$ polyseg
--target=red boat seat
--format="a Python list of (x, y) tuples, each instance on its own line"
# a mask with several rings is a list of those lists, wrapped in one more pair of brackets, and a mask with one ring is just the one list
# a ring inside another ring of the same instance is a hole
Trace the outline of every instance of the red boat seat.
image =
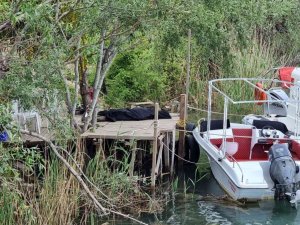
[(234, 141), (238, 143), (239, 144), (239, 148), (237, 152), (233, 156), (237, 161), (240, 160), (249, 160), (250, 151), (251, 139), (252, 133), (252, 129), (250, 128), (245, 129), (243, 128), (235, 128), (234, 127), (233, 132)]
[(299, 159), (300, 157), (300, 143), (294, 140), (292, 140), (291, 147), (291, 152), (295, 154)]
[[(219, 148), (220, 148), (221, 144), (222, 146), (223, 140), (224, 139), (220, 138), (218, 139), (210, 139), (210, 141), (211, 143)], [(233, 142), (233, 138), (226, 138), (226, 140), (225, 138), (226, 142)]]

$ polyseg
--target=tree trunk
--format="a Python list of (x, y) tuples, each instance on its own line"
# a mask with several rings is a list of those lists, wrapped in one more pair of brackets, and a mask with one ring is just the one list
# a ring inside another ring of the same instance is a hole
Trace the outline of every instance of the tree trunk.
[(84, 63), (82, 62), (83, 60), (84, 59), (80, 58), (80, 92), (82, 100), (83, 107), (84, 111), (87, 111), (91, 102), (91, 97), (89, 93), (89, 86), (87, 76), (87, 67), (86, 69), (84, 64), (83, 66)]

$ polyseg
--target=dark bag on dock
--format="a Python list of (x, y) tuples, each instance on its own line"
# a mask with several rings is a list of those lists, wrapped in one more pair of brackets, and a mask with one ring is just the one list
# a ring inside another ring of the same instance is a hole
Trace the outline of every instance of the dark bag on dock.
[[(134, 121), (145, 120), (154, 119), (154, 108), (148, 108), (136, 107), (138, 108), (128, 109), (113, 109), (101, 111), (98, 114), (98, 116), (104, 116), (106, 121), (112, 121), (110, 122), (121, 121)], [(158, 118), (161, 119), (171, 119), (171, 118), (170, 114), (166, 111), (164, 110), (160, 110), (159, 113)]]

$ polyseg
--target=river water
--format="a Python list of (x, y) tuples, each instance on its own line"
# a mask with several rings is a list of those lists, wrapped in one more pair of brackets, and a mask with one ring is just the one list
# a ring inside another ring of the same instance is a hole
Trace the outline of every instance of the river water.
[[(156, 225), (160, 224), (179, 225), (231, 225), (300, 225), (300, 204), (298, 209), (292, 208), (288, 201), (280, 201), (268, 200), (255, 203), (247, 204), (241, 207), (226, 201), (216, 200), (225, 194), (216, 181), (210, 172), (203, 179), (194, 185), (189, 180), (187, 176), (184, 183), (181, 178), (181, 188), (179, 187), (175, 192), (170, 194), (170, 201), (164, 212), (154, 215), (145, 215), (138, 219), (149, 224)], [(121, 220), (123, 221), (116, 221), (108, 224), (118, 224), (123, 225), (136, 224), (129, 221)], [(202, 197), (207, 195), (211, 196), (207, 199)], [(188, 191), (184, 191), (189, 187), (190, 187)]]

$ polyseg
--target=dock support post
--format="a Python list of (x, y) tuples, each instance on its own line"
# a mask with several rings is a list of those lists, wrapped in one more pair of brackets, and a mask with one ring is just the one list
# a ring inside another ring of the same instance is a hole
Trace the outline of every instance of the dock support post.
[(158, 126), (158, 111), (159, 107), (158, 103), (155, 103), (155, 109), (154, 126), (154, 136), (153, 145), (152, 158), (152, 162), (151, 179), (151, 187), (153, 191), (155, 188), (155, 182), (156, 178), (155, 174), (156, 164), (157, 148), (157, 144), (158, 132), (157, 134)]
[(172, 147), (171, 162), (171, 166), (170, 171), (172, 179), (173, 178), (174, 172), (174, 166), (175, 150), (175, 140), (176, 136), (176, 132), (175, 128), (172, 132)]
[(99, 153), (100, 151), (101, 156), (101, 160), (106, 160), (105, 155), (104, 149), (103, 145), (104, 141), (101, 137), (99, 140), (98, 138), (96, 142), (94, 142), (94, 143), (96, 150), (96, 155), (98, 151)]
[(166, 132), (166, 137), (165, 137), (163, 142), (164, 148), (163, 147), (164, 151), (164, 159), (166, 171), (169, 171), (170, 167), (170, 156), (169, 152), (170, 140), (170, 133), (168, 132)]
[[(186, 94), (181, 94), (180, 99), (180, 113), (179, 117), (180, 121), (179, 126), (179, 137), (178, 154), (180, 156), (178, 157), (184, 158), (185, 156), (185, 130), (186, 112), (186, 105), (187, 103)], [(183, 166), (183, 161), (179, 158), (178, 161), (178, 169), (182, 168)]]
[(160, 142), (160, 146), (158, 156), (157, 158), (157, 162), (155, 170), (155, 174), (157, 177), (160, 173), (161, 176), (162, 172), (162, 166), (163, 168), (162, 161), (162, 154), (164, 146), (163, 141), (163, 140), (165, 137), (165, 135), (162, 135), (159, 137), (158, 138)]
[(136, 141), (133, 141), (133, 144), (131, 146), (132, 150), (131, 148), (132, 153), (131, 158), (129, 170), (129, 175), (132, 179), (134, 173), (134, 169), (136, 157), (137, 144)]

